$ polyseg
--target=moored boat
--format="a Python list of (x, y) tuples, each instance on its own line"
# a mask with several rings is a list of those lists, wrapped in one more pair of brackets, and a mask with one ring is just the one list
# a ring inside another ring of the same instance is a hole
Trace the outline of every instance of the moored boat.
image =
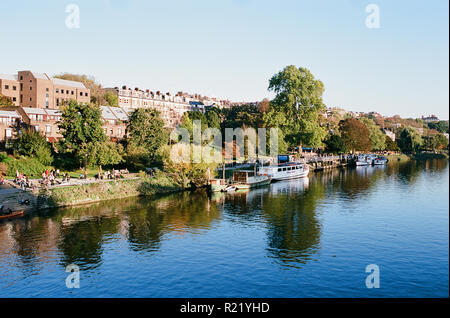
[(227, 189), (228, 185), (225, 179), (210, 179), (209, 182), (209, 187), (211, 192), (218, 192), (223, 191), (226, 187)]
[(271, 176), (272, 180), (277, 181), (286, 180), (305, 177), (308, 176), (309, 170), (309, 165), (305, 163), (292, 162), (289, 162), (278, 165), (274, 165), (265, 167), (260, 167), (259, 171), (261, 174)]
[(356, 164), (356, 166), (366, 166), (372, 164), (372, 159), (367, 155), (358, 155), (358, 156), (355, 162)]
[(271, 180), (269, 176), (257, 173), (253, 170), (239, 170), (234, 172), (233, 177), (233, 184), (236, 188), (236, 190), (248, 189), (263, 186), (270, 184)]
[(383, 156), (380, 156), (375, 159), (374, 158), (373, 164), (376, 165), (383, 165), (387, 164), (388, 160), (387, 158)]

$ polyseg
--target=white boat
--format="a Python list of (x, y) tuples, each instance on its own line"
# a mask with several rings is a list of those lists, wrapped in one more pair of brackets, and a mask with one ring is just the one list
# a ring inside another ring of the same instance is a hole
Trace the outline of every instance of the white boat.
[(274, 181), (287, 180), (297, 178), (306, 177), (309, 172), (309, 168), (308, 164), (295, 162), (288, 162), (283, 164), (277, 165), (273, 165), (265, 167), (260, 167), (259, 172), (264, 175), (270, 176)]
[(364, 166), (371, 165), (372, 163), (372, 158), (367, 155), (358, 155), (358, 156), (356, 160), (356, 166)]
[(234, 171), (233, 178), (233, 184), (236, 190), (255, 188), (260, 186), (269, 185), (271, 181), (270, 177), (266, 175), (262, 175), (261, 173), (257, 173), (253, 170), (238, 170)]
[(386, 157), (380, 156), (381, 157), (377, 157), (373, 162), (374, 165), (383, 165), (387, 164), (388, 160)]

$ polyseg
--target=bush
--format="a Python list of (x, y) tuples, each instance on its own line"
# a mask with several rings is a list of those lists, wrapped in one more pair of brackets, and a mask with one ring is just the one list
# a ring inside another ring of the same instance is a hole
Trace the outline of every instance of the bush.
[(37, 159), (35, 158), (25, 158), (15, 159), (11, 158), (9, 161), (9, 159), (4, 162), (7, 166), (7, 175), (14, 178), (16, 174), (16, 170), (29, 176), (41, 176), (42, 172), (47, 168)]

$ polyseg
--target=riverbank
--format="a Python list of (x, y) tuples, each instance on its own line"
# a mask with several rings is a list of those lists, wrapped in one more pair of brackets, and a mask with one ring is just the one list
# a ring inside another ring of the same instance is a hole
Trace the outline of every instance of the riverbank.
[(10, 209), (14, 211), (19, 210), (23, 210), (27, 212), (52, 208), (78, 205), (94, 203), (109, 200), (116, 200), (136, 196), (150, 196), (158, 194), (170, 193), (185, 190), (173, 182), (170, 178), (163, 174), (153, 177), (140, 177), (107, 181), (103, 181), (92, 183), (55, 187), (47, 189), (42, 189), (34, 191), (24, 191), (15, 188), (5, 189), (0, 193), (0, 201), (5, 210)]

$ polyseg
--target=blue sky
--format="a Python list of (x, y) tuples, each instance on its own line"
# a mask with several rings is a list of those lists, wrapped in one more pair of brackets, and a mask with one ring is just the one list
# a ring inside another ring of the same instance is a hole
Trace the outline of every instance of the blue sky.
[[(306, 67), (325, 84), (324, 100), (327, 106), (337, 106), (356, 111), (377, 111), (385, 115), (399, 114), (404, 117), (418, 117), (422, 115), (435, 114), (444, 119), (449, 119), (449, 39), (448, 0), (415, 1), (393, 0), (266, 1), (262, 0), (198, 0), (160, 1), (116, 0), (64, 1), (52, 0), (30, 1), (2, 0), (0, 7), (0, 28), (2, 32), (0, 73), (11, 73), (27, 69), (52, 75), (65, 72), (91, 75), (105, 87), (125, 85), (171, 92), (184, 91), (240, 101), (252, 101), (273, 96), (267, 90), (269, 78), (284, 67), (291, 64)], [(65, 24), (67, 14), (64, 9), (72, 2), (80, 7), (80, 29), (68, 29)], [(380, 29), (368, 29), (365, 24), (367, 14), (365, 8), (372, 2), (380, 7)]]

